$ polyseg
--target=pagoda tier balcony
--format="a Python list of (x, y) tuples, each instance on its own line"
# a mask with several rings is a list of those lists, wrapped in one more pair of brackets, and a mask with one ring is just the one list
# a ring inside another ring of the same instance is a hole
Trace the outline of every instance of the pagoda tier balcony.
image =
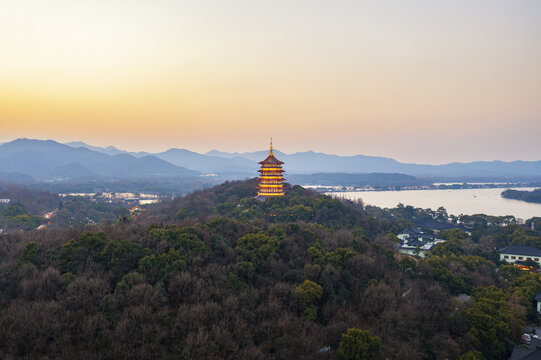
[(285, 171), (282, 168), (277, 166), (267, 167), (262, 166), (261, 169), (261, 170), (266, 171)]
[(268, 180), (264, 178), (259, 178), (261, 179), (258, 179), (260, 184), (283, 184), (283, 181), (281, 180)]
[(272, 175), (274, 173), (278, 173), (280, 174), (285, 172), (284, 170), (280, 169), (259, 169), (258, 172), (267, 174)]

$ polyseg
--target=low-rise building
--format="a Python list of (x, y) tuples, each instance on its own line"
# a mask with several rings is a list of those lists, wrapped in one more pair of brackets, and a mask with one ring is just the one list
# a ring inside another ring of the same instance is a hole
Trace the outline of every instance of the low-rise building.
[(433, 232), (429, 231), (422, 230), (418, 228), (411, 227), (398, 234), (397, 236), (401, 241), (417, 239), (420, 241), (427, 242), (434, 241), (436, 240), (436, 236)]
[(55, 209), (55, 210), (48, 212), (47, 212), (42, 216), (46, 219), (51, 219), (55, 216), (58, 211), (58, 209)]
[(416, 256), (423, 258), (427, 258), (430, 252), (437, 243), (445, 242), (445, 240), (438, 239), (430, 242), (423, 242), (415, 240), (410, 242), (402, 243), (399, 247), (399, 253), (407, 255)]
[(412, 238), (417, 238), (420, 236), (425, 235), (425, 234), (421, 229), (413, 227), (411, 227), (404, 230), (399, 234), (396, 236), (402, 241)]
[(426, 258), (434, 246), (438, 243), (444, 242), (446, 240), (439, 239), (432, 233), (424, 231), (420, 229), (412, 227), (403, 231), (396, 236), (401, 240), (398, 249), (399, 253), (407, 255), (416, 256)]
[(132, 216), (137, 216), (143, 212), (144, 210), (144, 209), (136, 205), (137, 206), (133, 206), (129, 211)]
[(536, 262), (541, 265), (541, 250), (531, 246), (517, 245), (512, 245), (507, 247), (500, 250), (500, 261), (504, 261), (511, 264), (519, 263), (520, 264), (528, 260), (532, 260)]

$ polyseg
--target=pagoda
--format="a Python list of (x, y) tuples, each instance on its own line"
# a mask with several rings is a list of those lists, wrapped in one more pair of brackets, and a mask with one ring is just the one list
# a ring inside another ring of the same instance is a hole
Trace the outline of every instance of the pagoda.
[(284, 196), (283, 181), (284, 179), (282, 175), (283, 171), (281, 165), (285, 164), (274, 157), (273, 150), (272, 139), (271, 137), (270, 152), (267, 158), (259, 163), (261, 165), (261, 169), (257, 171), (260, 173), (258, 191), (257, 198), (262, 199), (266, 199), (267, 197)]

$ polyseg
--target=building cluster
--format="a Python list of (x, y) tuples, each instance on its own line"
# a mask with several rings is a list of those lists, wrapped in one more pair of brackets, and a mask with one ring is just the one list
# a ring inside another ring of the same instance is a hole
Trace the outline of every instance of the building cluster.
[(407, 255), (416, 256), (426, 258), (430, 252), (437, 243), (445, 242), (445, 240), (439, 239), (436, 236), (433, 231), (425, 231), (418, 228), (410, 227), (397, 235), (400, 241), (398, 249), (399, 253)]
[[(533, 271), (538, 272), (541, 265), (541, 250), (531, 246), (519, 245), (511, 245), (499, 250), (500, 258), (500, 262), (511, 264), (525, 271)], [(538, 335), (530, 333), (524, 333), (521, 339), (523, 345), (519, 346), (514, 346), (510, 360), (520, 360), (541, 359), (541, 340)], [(536, 293), (534, 298), (537, 312), (541, 314), (541, 293)]]

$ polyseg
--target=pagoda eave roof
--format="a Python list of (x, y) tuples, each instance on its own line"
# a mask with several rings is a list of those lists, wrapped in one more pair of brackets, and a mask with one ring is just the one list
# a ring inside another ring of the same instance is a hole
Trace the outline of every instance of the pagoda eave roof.
[(285, 163), (275, 158), (274, 155), (269, 155), (267, 158), (260, 162), (258, 163), (262, 165), (265, 164), (283, 164)]

